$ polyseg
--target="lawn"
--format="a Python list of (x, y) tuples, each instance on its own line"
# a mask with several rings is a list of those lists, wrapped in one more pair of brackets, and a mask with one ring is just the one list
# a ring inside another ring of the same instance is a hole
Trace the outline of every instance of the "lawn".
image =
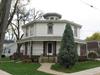
[(99, 67), (100, 65), (100, 61), (86, 61), (84, 62), (80, 62), (76, 63), (76, 65), (69, 69), (67, 69), (63, 67), (58, 64), (54, 64), (51, 68), (51, 69), (63, 72), (67, 73), (71, 73), (80, 71), (92, 68)]
[(49, 74), (38, 71), (37, 70), (38, 67), (39, 69), (40, 65), (40, 64), (24, 63), (17, 63), (11, 62), (13, 63), (9, 62), (10, 63), (6, 62), (4, 63), (0, 63), (0, 69), (1, 69), (7, 72), (12, 74), (13, 75), (51, 75)]
[(0, 61), (11, 61), (10, 58), (6, 57), (4, 58), (0, 58)]

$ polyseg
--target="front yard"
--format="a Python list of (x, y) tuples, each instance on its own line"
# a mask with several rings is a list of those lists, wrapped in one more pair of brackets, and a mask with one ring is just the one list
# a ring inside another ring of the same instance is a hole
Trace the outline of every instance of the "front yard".
[(0, 63), (0, 69), (1, 69), (7, 72), (12, 74), (13, 75), (51, 75), (43, 72), (36, 71), (38, 70), (36, 69), (40, 67), (40, 64), (24, 63), (20, 63), (10, 62), (6, 62), (4, 63)]
[[(0, 62), (0, 69), (1, 69), (13, 75), (52, 75), (50, 74), (49, 74), (42, 72), (36, 70), (40, 67), (40, 64), (36, 63), (38, 64), (34, 63), (23, 63), (19, 62), (21, 63), (9, 62)], [(80, 71), (92, 68), (99, 67), (100, 67), (100, 61), (86, 61), (84, 62), (79, 62), (73, 67), (69, 69), (67, 69), (63, 67), (58, 64), (55, 64), (50, 68), (57, 71), (59, 71), (67, 73), (71, 73)]]
[(80, 71), (92, 68), (99, 67), (100, 67), (100, 61), (86, 61), (84, 62), (79, 62), (73, 67), (69, 69), (67, 69), (63, 67), (58, 64), (55, 64), (50, 68), (57, 71), (59, 71), (67, 73), (71, 73)]

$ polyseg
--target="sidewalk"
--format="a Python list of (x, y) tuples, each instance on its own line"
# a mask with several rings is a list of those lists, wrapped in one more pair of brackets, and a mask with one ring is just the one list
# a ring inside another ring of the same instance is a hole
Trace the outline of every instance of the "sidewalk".
[(12, 75), (2, 70), (0, 70), (0, 75)]
[(82, 71), (73, 73), (65, 73), (52, 70), (49, 68), (54, 64), (52, 63), (41, 63), (41, 67), (38, 68), (38, 71), (40, 71), (52, 74), (57, 75), (100, 75), (100, 67), (95, 68)]
[(78, 72), (72, 73), (69, 75), (100, 75), (100, 67), (98, 67), (96, 68), (90, 69)]
[[(66, 73), (58, 72), (58, 71), (51, 70), (50, 68), (53, 65), (53, 63), (41, 63), (41, 66), (37, 70), (39, 71), (46, 72), (46, 73), (54, 74), (54, 75), (65, 75), (66, 74), (67, 75)], [(68, 75), (69, 75), (69, 74)]]

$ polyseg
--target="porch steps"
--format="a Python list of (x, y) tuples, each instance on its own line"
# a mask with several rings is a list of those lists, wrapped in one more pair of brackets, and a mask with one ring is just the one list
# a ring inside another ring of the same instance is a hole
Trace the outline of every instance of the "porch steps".
[(55, 56), (42, 56), (41, 58), (40, 56), (39, 62), (42, 63), (53, 63), (57, 62), (57, 57)]

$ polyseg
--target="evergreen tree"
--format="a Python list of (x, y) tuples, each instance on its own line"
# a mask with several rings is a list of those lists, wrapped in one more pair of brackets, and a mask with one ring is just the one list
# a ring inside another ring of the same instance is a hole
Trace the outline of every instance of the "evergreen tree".
[(58, 56), (58, 63), (63, 66), (67, 68), (69, 68), (73, 66), (77, 60), (77, 52), (75, 46), (73, 34), (73, 32), (69, 23), (66, 25), (66, 27), (64, 31), (61, 43), (61, 45)]

